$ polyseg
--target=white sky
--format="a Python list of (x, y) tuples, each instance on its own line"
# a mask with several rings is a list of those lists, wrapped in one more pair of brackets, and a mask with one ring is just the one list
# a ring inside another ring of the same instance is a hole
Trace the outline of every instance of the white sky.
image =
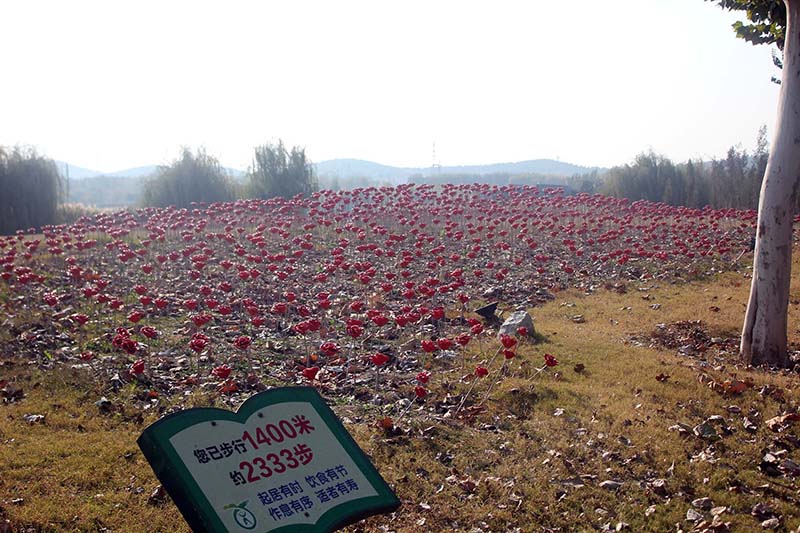
[(772, 131), (779, 87), (769, 81), (776, 74), (768, 46), (755, 47), (735, 37), (729, 25), (741, 17), (702, 0), (431, 1), (158, 1), (3, 0), (0, 6), (0, 144), (32, 144), (51, 157), (104, 172), (170, 161), (182, 145), (203, 146), (226, 165), (246, 169), (254, 146), (281, 137), (288, 145), (304, 145), (313, 161), (349, 157), (402, 166), (431, 166), (433, 141), (441, 165), (473, 164), (552, 158), (583, 165), (611, 166), (627, 162), (649, 147), (676, 160), (723, 155), (732, 144), (752, 148), (760, 124)]

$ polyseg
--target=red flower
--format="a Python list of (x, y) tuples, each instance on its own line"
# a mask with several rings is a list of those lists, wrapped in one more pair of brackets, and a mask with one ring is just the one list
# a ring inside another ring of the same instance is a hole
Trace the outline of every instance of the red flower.
[(462, 346), (462, 347), (467, 345), (470, 341), (471, 339), (471, 335), (467, 333), (462, 333), (457, 336), (455, 340), (458, 344)]
[(346, 328), (347, 334), (354, 338), (358, 338), (364, 333), (364, 328), (357, 324), (349, 324)]
[(431, 353), (437, 350), (437, 346), (436, 345), (432, 340), (426, 339), (421, 341), (421, 345), (422, 349), (427, 353)]
[(202, 327), (207, 323), (212, 320), (212, 316), (208, 314), (200, 313), (202, 314), (196, 314), (191, 317), (192, 322), (194, 323), (196, 327)]
[(382, 353), (376, 353), (370, 357), (371, 362), (377, 366), (382, 366), (390, 360), (390, 357)]
[(423, 387), (419, 385), (415, 387), (414, 391), (417, 398), (424, 398), (428, 394), (427, 390)]
[(75, 313), (77, 314), (70, 315), (70, 319), (71, 319), (81, 325), (84, 325), (87, 321), (88, 323), (89, 318), (87, 315), (80, 313)]
[(544, 354), (545, 365), (549, 367), (553, 367), (558, 365), (558, 362), (554, 355), (545, 353), (547, 354)]
[(416, 375), (416, 379), (419, 383), (423, 384), (427, 384), (430, 378), (430, 373), (425, 371), (421, 371)]
[(197, 353), (201, 353), (208, 345), (210, 339), (202, 333), (198, 332), (193, 335), (190, 341), (189, 345), (191, 349)]
[(320, 352), (324, 355), (330, 357), (335, 356), (339, 352), (340, 348), (336, 343), (328, 341), (322, 344), (320, 348)]
[(375, 314), (371, 319), (376, 326), (381, 327), (388, 323), (389, 318), (382, 314)]
[(501, 342), (504, 348), (509, 349), (513, 347), (517, 344), (517, 340), (513, 337), (508, 335), (503, 334), (505, 335), (501, 335)]
[(276, 314), (280, 314), (281, 315), (286, 314), (288, 308), (287, 304), (282, 302), (280, 302), (273, 304), (271, 308), (271, 311)]
[(126, 338), (121, 341), (120, 345), (123, 350), (132, 355), (138, 351), (138, 343), (132, 339)]
[(512, 359), (515, 357), (515, 353), (513, 350), (507, 349), (503, 351), (503, 356), (504, 354), (505, 359)]
[(231, 373), (231, 368), (224, 364), (214, 368), (211, 373), (218, 378), (223, 380), (228, 378)]
[(131, 373), (135, 375), (139, 375), (143, 373), (145, 369), (145, 363), (143, 360), (139, 359), (132, 364), (130, 369)]
[(521, 337), (527, 337), (528, 335), (528, 328), (524, 326), (520, 326), (517, 330), (517, 334)]
[(482, 377), (488, 375), (488, 369), (482, 366), (477, 366), (475, 370), (475, 375), (479, 377)]
[(234, 346), (241, 350), (245, 350), (249, 348), (251, 344), (252, 340), (249, 336), (238, 336), (234, 341)]
[(140, 331), (143, 335), (149, 339), (153, 339), (157, 337), (158, 335), (158, 331), (154, 328), (150, 326), (145, 326), (140, 329)]
[(302, 375), (309, 380), (312, 381), (315, 379), (320, 369), (316, 366), (312, 367), (310, 367), (302, 369)]
[(230, 292), (233, 288), (231, 284), (226, 281), (222, 281), (218, 286), (218, 290), (219, 289), (224, 292)]
[(134, 323), (136, 323), (140, 321), (145, 315), (142, 311), (136, 310), (132, 312), (127, 316), (128, 320)]
[(478, 323), (479, 324), (474, 324), (471, 328), (471, 332), (473, 335), (477, 335), (481, 334), (484, 330), (484, 329), (483, 325)]
[(438, 347), (442, 350), (447, 350), (451, 348), (454, 344), (454, 343), (451, 339), (445, 338), (441, 338), (437, 340)]

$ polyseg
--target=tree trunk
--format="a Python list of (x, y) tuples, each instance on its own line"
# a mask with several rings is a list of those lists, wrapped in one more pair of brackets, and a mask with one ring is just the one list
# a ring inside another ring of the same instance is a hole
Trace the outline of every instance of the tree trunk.
[(792, 237), (794, 211), (800, 183), (800, 26), (800, 0), (784, 0), (787, 8), (787, 21), (781, 91), (779, 97), (776, 128), (760, 194), (752, 284), (743, 327), (740, 349), (742, 359), (753, 365), (789, 366), (787, 347), (787, 318), (791, 269)]

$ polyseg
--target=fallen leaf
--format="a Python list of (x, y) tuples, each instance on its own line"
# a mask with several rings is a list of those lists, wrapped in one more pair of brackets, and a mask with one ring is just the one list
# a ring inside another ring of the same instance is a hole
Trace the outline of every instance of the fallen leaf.
[(43, 422), (45, 418), (45, 415), (39, 414), (25, 414), (27, 415), (23, 415), (23, 419), (27, 422), (32, 425), (36, 423)]
[(689, 508), (686, 513), (686, 520), (692, 522), (697, 522), (703, 519), (703, 515), (692, 508)]
[(147, 501), (148, 505), (154, 506), (159, 505), (163, 503), (167, 500), (167, 494), (162, 485), (158, 485), (150, 494)]
[(776, 432), (780, 432), (786, 429), (792, 423), (796, 421), (800, 420), (800, 414), (796, 413), (790, 413), (774, 417), (766, 421), (766, 424), (769, 429)]
[(389, 417), (384, 417), (379, 419), (376, 423), (377, 427), (384, 430), (388, 431), (394, 428), (393, 420)]
[(707, 497), (699, 498), (692, 501), (692, 507), (703, 510), (709, 510), (713, 507), (713, 503), (711, 499)]
[(723, 391), (729, 394), (740, 394), (746, 390), (749, 386), (747, 382), (739, 380), (725, 380), (722, 384)]

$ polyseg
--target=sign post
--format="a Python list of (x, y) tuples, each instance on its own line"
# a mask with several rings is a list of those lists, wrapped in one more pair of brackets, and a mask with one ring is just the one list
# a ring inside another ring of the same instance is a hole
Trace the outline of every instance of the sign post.
[(168, 415), (146, 428), (137, 442), (158, 478), (194, 531), (223, 532), (329, 532), (371, 515), (392, 512), (400, 506), (399, 500), (315, 389), (310, 387), (289, 387), (269, 390), (250, 397), (235, 413), (217, 408), (195, 408)]

